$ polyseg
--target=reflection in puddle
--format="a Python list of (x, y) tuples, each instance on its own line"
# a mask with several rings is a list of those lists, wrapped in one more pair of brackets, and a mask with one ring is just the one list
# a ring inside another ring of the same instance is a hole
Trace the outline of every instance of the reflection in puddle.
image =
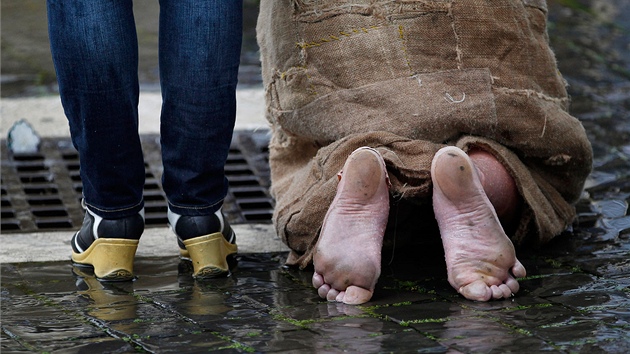
[(220, 294), (215, 291), (210, 291), (203, 289), (196, 283), (192, 288), (188, 289), (187, 293), (179, 298), (181, 302), (179, 305), (183, 313), (190, 316), (213, 315), (221, 315), (233, 309), (226, 305), (224, 295)]
[(101, 282), (95, 278), (94, 274), (87, 269), (73, 265), (73, 273), (76, 279), (77, 294), (91, 301), (85, 308), (88, 314), (104, 321), (116, 321), (136, 318), (137, 301), (133, 295), (133, 282)]

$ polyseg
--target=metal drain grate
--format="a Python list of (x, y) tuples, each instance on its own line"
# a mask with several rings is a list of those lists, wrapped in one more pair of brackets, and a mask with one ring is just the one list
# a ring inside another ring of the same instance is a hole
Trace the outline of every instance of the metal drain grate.
[[(83, 211), (80, 204), (82, 193), (78, 155), (69, 138), (47, 138), (42, 140), (40, 153), (15, 155), (8, 153), (6, 148), (2, 148), (1, 183), (1, 232), (30, 232), (78, 229), (83, 221)], [(230, 189), (224, 204), (224, 211), (229, 221), (234, 224), (245, 223), (270, 223), (274, 204), (268, 192), (270, 182), (268, 162), (268, 131), (237, 131), (234, 135), (225, 169), (230, 185)], [(162, 166), (159, 139), (157, 135), (141, 135), (145, 162), (146, 180), (144, 190), (146, 227), (167, 225), (167, 202), (161, 186)], [(6, 141), (2, 139), (2, 146), (6, 147)]]

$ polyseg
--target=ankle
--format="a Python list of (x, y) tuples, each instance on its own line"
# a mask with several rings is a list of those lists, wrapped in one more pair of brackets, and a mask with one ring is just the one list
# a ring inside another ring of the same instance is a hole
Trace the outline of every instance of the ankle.
[(74, 252), (81, 253), (88, 249), (96, 239), (118, 239), (139, 240), (144, 230), (144, 208), (137, 214), (122, 218), (112, 219), (103, 218), (92, 211), (88, 208), (85, 208), (85, 215), (82, 227), (74, 236), (72, 240), (72, 245)]
[(231, 235), (232, 231), (229, 225), (224, 219), (221, 208), (210, 215), (190, 216), (183, 215), (173, 212), (169, 207), (167, 215), (171, 229), (177, 235), (179, 239), (184, 240), (220, 232), (228, 239)]

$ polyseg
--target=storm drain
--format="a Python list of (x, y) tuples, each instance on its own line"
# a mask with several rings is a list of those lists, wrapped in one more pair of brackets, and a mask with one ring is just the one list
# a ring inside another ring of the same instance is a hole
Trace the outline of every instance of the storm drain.
[[(81, 207), (82, 187), (79, 171), (79, 157), (69, 138), (46, 138), (42, 140), (39, 153), (15, 155), (7, 152), (6, 141), (2, 139), (1, 192), (1, 232), (6, 233), (56, 231), (78, 229), (82, 223), (84, 213)], [(267, 145), (269, 141), (268, 131), (237, 131), (234, 135), (225, 170), (230, 186), (223, 208), (227, 218), (232, 224), (255, 223), (270, 223), (274, 205), (268, 191), (270, 183)], [(159, 136), (155, 135), (141, 135), (145, 163), (146, 179), (144, 190), (145, 208), (146, 227), (167, 225), (167, 202), (161, 184), (162, 167)]]

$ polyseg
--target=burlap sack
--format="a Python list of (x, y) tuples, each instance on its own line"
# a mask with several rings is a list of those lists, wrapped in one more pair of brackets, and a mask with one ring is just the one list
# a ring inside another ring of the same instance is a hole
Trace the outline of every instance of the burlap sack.
[[(431, 201), (430, 165), (435, 152), (445, 145), (455, 145), (465, 150), (475, 145), (491, 152), (503, 163), (514, 178), (525, 203), (519, 229), (511, 236), (516, 245), (528, 240), (546, 242), (565, 229), (576, 215), (572, 204), (579, 197), (592, 163), (591, 148), (581, 123), (567, 113), (568, 97), (546, 34), (546, 1), (540, 0), (262, 0), (257, 30), (268, 110), (267, 115), (273, 134), (270, 145), (272, 193), (276, 200), (274, 222), (278, 233), (292, 250), (288, 263), (305, 266), (309, 263), (322, 221), (336, 191), (337, 175), (351, 151), (363, 145), (376, 148), (384, 155), (392, 184), (391, 194), (421, 204)], [(419, 218), (419, 222), (436, 222)]]

